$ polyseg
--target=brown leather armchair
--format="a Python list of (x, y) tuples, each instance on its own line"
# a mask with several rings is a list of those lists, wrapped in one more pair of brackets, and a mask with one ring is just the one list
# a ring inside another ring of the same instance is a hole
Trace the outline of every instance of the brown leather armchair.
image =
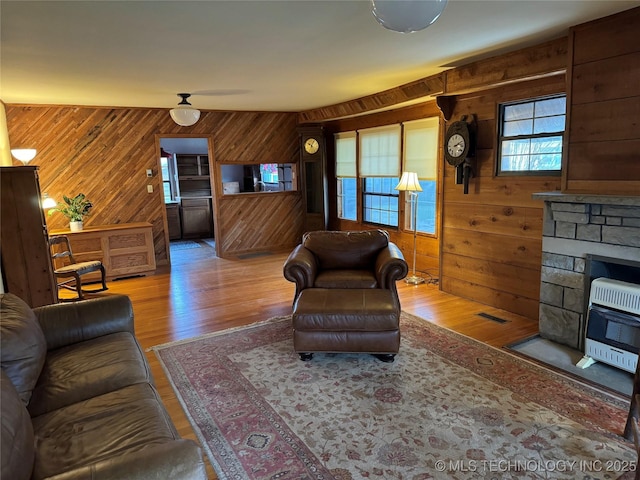
[(408, 274), (408, 266), (400, 249), (391, 241), (386, 231), (378, 229), (367, 231), (318, 231), (308, 232), (303, 235), (302, 243), (295, 248), (284, 264), (284, 275), (286, 279), (296, 284), (294, 302), (303, 290), (309, 288), (330, 288), (351, 289), (374, 288), (390, 290), (397, 300), (396, 282)]
[(296, 284), (292, 320), (294, 349), (304, 361), (310, 360), (315, 352), (344, 352), (371, 353), (384, 362), (392, 362), (400, 347), (400, 303), (395, 283), (406, 276), (408, 268), (401, 251), (390, 241), (387, 233), (382, 230), (368, 231), (314, 231), (305, 234), (300, 245), (291, 253), (284, 265), (284, 277)]

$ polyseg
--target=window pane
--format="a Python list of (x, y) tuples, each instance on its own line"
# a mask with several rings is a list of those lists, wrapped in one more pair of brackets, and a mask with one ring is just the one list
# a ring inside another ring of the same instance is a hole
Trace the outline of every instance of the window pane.
[(544, 155), (531, 155), (531, 170), (560, 170), (561, 166), (561, 154), (548, 154)]
[(501, 162), (501, 170), (506, 171), (525, 171), (529, 170), (529, 155), (521, 155), (505, 156), (503, 155)]
[(436, 181), (425, 180), (420, 182), (423, 191), (418, 193), (417, 226), (417, 231), (426, 233), (435, 234), (436, 214)]
[(502, 144), (502, 149), (503, 155), (507, 155), (530, 154), (530, 143), (531, 143), (529, 139), (522, 139), (520, 140), (516, 140), (504, 141)]
[(531, 153), (561, 153), (562, 149), (562, 137), (558, 136), (554, 137), (550, 137), (538, 138), (531, 139)]
[(160, 158), (161, 170), (161, 177), (164, 179), (168, 180), (170, 177), (169, 171), (168, 160), (165, 156)]
[(356, 178), (338, 178), (338, 218), (356, 221), (357, 219), (356, 184)]
[(561, 116), (555, 116), (540, 118), (534, 120), (534, 128), (533, 133), (537, 134), (542, 133), (553, 133), (560, 132), (564, 131), (565, 125), (565, 116), (563, 115)]
[(533, 103), (524, 103), (520, 104), (505, 106), (504, 111), (504, 120), (509, 121), (523, 119), (528, 119), (533, 117)]
[(166, 202), (170, 201), (172, 199), (171, 195), (171, 191), (170, 184), (168, 181), (164, 181), (163, 184), (164, 195), (165, 201)]
[(566, 111), (566, 97), (559, 97), (550, 99), (535, 101), (535, 117), (554, 116), (560, 115), (564, 116)]
[(506, 122), (504, 123), (503, 136), (510, 136), (531, 135), (533, 131), (533, 122), (532, 118), (527, 120), (523, 120)]

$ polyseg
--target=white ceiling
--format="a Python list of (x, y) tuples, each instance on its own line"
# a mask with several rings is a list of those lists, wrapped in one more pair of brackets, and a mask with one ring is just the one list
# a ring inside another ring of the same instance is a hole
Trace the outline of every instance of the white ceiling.
[(638, 1), (606, 0), (450, 0), (439, 20), (425, 30), (408, 35), (386, 30), (373, 19), (369, 0), (343, 1), (270, 1), (189, 1), (183, 0), (161, 1), (0, 1), (0, 99), (6, 103), (147, 107), (171, 108), (179, 102), (178, 92), (192, 92), (191, 102), (196, 108), (218, 110), (301, 111), (351, 100), (441, 72), (447, 68), (566, 35), (569, 27), (640, 5)]

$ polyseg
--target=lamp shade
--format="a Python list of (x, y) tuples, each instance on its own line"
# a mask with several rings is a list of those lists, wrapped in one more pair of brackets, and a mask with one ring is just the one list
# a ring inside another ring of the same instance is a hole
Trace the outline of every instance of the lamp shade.
[(191, 106), (187, 99), (191, 94), (181, 93), (177, 95), (183, 99), (176, 108), (170, 110), (170, 115), (176, 124), (183, 126), (190, 126), (195, 124), (199, 120), (201, 112)]
[(36, 149), (12, 149), (11, 152), (14, 157), (25, 165), (35, 157), (36, 153)]
[(401, 191), (409, 191), (418, 192), (422, 191), (417, 174), (416, 172), (403, 172), (400, 181), (394, 189)]
[(402, 33), (411, 33), (424, 29), (436, 21), (442, 13), (447, 3), (447, 0), (371, 0), (373, 15), (380, 24), (387, 29)]
[(42, 208), (45, 209), (49, 209), (53, 208), (57, 206), (57, 202), (46, 193), (44, 193), (42, 197)]

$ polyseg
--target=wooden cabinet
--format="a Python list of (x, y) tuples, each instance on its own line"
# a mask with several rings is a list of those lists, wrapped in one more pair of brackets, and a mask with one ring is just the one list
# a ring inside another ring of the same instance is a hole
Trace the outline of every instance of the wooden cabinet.
[(41, 196), (36, 166), (7, 167), (2, 166), (0, 170), (0, 220), (1, 264), (4, 290), (18, 296), (33, 308), (57, 302), (57, 287), (53, 275), (53, 269), (49, 250), (47, 230), (44, 213), (41, 207)]
[(211, 181), (208, 155), (176, 154), (176, 168), (178, 175), (178, 185), (181, 202), (180, 212), (181, 232), (181, 238), (205, 238), (213, 236), (213, 216), (211, 199), (212, 195)]
[(198, 155), (176, 154), (176, 167), (178, 178), (178, 183), (179, 195), (181, 198), (204, 197), (211, 197), (212, 192), (210, 179), (209, 162), (207, 155)]
[(166, 205), (166, 209), (169, 239), (174, 240), (180, 239), (182, 235), (180, 212), (180, 207), (178, 203), (171, 203)]
[[(68, 230), (58, 230), (50, 231), (51, 235), (58, 235), (63, 234), (69, 237), (74, 256), (77, 261), (101, 260), (105, 268), (106, 278), (110, 280), (134, 276), (154, 274), (156, 267), (152, 228), (150, 223), (142, 222), (138, 223), (121, 224), (87, 227), (79, 232), (72, 232)], [(97, 272), (85, 276), (88, 281), (99, 281), (101, 275)]]
[(182, 238), (205, 238), (213, 236), (212, 210), (211, 205), (211, 200), (207, 198), (191, 198), (189, 199), (183, 198), (181, 211), (182, 231)]

